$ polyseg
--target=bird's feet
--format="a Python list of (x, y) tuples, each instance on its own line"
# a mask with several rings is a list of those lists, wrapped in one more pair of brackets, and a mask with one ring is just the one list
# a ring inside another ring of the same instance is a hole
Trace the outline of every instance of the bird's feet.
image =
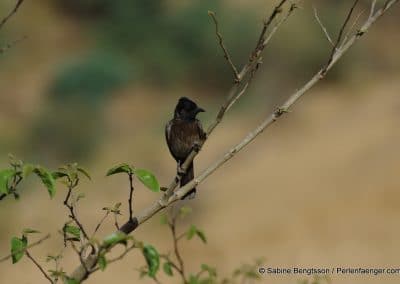
[(177, 175), (181, 176), (181, 177), (187, 172), (180, 166), (182, 165), (178, 165), (177, 168)]
[(200, 151), (201, 147), (201, 143), (199, 141), (195, 141), (193, 144), (192, 149), (194, 151), (197, 153)]

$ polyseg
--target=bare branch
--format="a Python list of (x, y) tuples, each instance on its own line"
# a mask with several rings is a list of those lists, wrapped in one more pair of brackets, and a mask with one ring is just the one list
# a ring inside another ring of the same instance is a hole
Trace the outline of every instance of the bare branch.
[[(369, 28), (393, 5), (400, 0), (389, 0), (382, 8), (377, 10), (374, 14), (365, 21), (360, 30), (347, 41), (340, 50), (335, 51), (337, 46), (341, 39), (344, 30), (358, 1), (355, 1), (343, 25), (338, 37), (334, 51), (329, 57), (329, 63), (325, 65), (301, 88), (290, 96), (285, 103), (271, 114), (266, 117), (264, 121), (235, 146), (231, 149), (222, 157), (209, 166), (190, 182), (173, 193), (177, 183), (176, 178), (163, 196), (141, 212), (134, 218), (121, 227), (120, 231), (129, 234), (141, 224), (148, 220), (158, 212), (177, 201), (193, 188), (203, 181), (225, 163), (233, 157), (250, 143), (268, 127), (278, 120), (283, 114), (287, 113), (289, 108), (295, 103), (308, 91), (325, 76), (325, 75), (357, 40), (362, 37)], [(79, 266), (70, 276), (79, 282), (87, 277), (82, 266)], [(97, 255), (90, 255), (85, 262), (87, 267), (91, 267), (95, 265), (97, 260)], [(238, 89), (235, 89), (228, 98), (227, 102), (221, 107), (223, 116), (229, 103), (236, 94)], [(217, 116), (216, 122), (210, 126), (208, 134), (212, 132), (214, 128), (218, 125), (222, 117)], [(187, 160), (193, 159), (196, 153), (192, 152)], [(167, 194), (172, 187), (172, 195)]]
[[(347, 16), (339, 32), (338, 36), (334, 45), (332, 49), (327, 63), (326, 66), (327, 67), (330, 65), (336, 52), (338, 51), (338, 47), (341, 41), (343, 34), (344, 31), (349, 21), (350, 20), (354, 10), (359, 1), (360, 0), (355, 0), (347, 15)], [(322, 72), (324, 73), (328, 70), (326, 70)]]
[(98, 224), (97, 224), (93, 233), (92, 236), (93, 237), (99, 229), (105, 220), (108, 216), (110, 212), (111, 211), (106, 211), (105, 215), (102, 218)]
[(83, 226), (79, 220), (75, 212), (75, 209), (73, 204), (72, 201), (70, 203), (70, 199), (72, 192), (72, 190), (78, 185), (79, 179), (75, 179), (77, 180), (74, 182), (69, 178), (68, 179), (68, 192), (64, 201), (64, 205), (69, 209), (70, 213), (70, 217), (80, 229), (82, 233), (86, 240), (89, 240), (88, 234), (86, 232)]
[(133, 201), (132, 200), (134, 188), (133, 185), (133, 174), (131, 173), (129, 173), (130, 192), (129, 199), (129, 220), (132, 220), (133, 218), (133, 207), (132, 209), (133, 203), (132, 205)]
[(186, 278), (184, 264), (183, 260), (180, 253), (178, 245), (179, 237), (177, 236), (176, 229), (176, 223), (178, 215), (178, 213), (174, 213), (176, 214), (172, 216), (171, 220), (168, 224), (172, 234), (173, 240), (173, 242), (174, 252), (179, 265), (178, 267), (178, 271), (181, 276), (183, 283), (187, 283), (188, 282)]
[(334, 46), (334, 44), (328, 32), (326, 27), (322, 24), (322, 22), (319, 17), (318, 14), (316, 7), (313, 7), (314, 12), (314, 16), (318, 23), (325, 35), (325, 36), (330, 44), (333, 46)]
[(371, 4), (369, 17), (370, 19), (373, 15), (375, 11), (376, 2), (378, 1), (374, 0), (373, 0)]
[(219, 30), (219, 25), (217, 20), (216, 15), (213, 11), (208, 11), (208, 14), (212, 19), (214, 23), (215, 27), (215, 32), (220, 46), (224, 54), (224, 57), (227, 61), (230, 66), (231, 70), (232, 69), (234, 76), (236, 82), (239, 82), (239, 74), (237, 69), (234, 64), (228, 51), (224, 43), (222, 35)]
[(364, 10), (360, 12), (357, 16), (348, 30), (344, 38), (343, 39), (341, 46), (339, 48), (340, 50), (343, 46), (347, 41), (350, 35), (351, 34), (352, 34), (354, 28), (357, 24), (359, 19), (361, 16), (365, 11)]
[(18, 10), (24, 1), (25, 0), (18, 0), (12, 11), (5, 17), (0, 21), (0, 29), (4, 28), (3, 27), (10, 19)]
[(281, 0), (279, 4), (274, 7), (273, 11), (269, 17), (264, 20), (264, 22), (262, 30), (259, 36), (259, 38), (256, 46), (255, 51), (259, 50), (263, 44), (265, 40), (265, 36), (268, 29), (272, 22), (277, 16), (279, 14), (283, 11), (282, 10), (283, 5), (288, 1), (286, 0)]
[(53, 284), (54, 282), (50, 277), (45, 271), (42, 267), (33, 257), (27, 250), (25, 252), (26, 256), (30, 259), (41, 272), (46, 279), (49, 280), (50, 283)]
[[(14, 252), (14, 254), (17, 254), (22, 252), (26, 250), (41, 244), (42, 243), (51, 237), (50, 233), (49, 235), (48, 233), (47, 235), (35, 242), (34, 242), (26, 247), (25, 249), (18, 251)], [(6, 261), (11, 258), (13, 254), (10, 254), (0, 259), (0, 262), (2, 262)]]

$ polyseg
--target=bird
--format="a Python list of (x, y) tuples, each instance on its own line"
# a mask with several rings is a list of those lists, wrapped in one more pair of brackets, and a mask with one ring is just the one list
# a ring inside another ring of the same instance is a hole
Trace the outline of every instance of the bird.
[[(177, 175), (181, 175), (180, 186), (182, 187), (194, 178), (194, 171), (193, 160), (189, 165), (185, 173), (182, 173), (181, 168), (182, 165), (193, 149), (199, 146), (206, 138), (206, 134), (203, 129), (200, 121), (195, 117), (200, 113), (206, 111), (198, 106), (195, 102), (186, 97), (181, 97), (178, 102), (175, 108), (173, 118), (166, 124), (165, 131), (166, 141), (171, 154), (177, 163)], [(195, 187), (180, 199), (191, 199), (195, 197), (196, 189)]]

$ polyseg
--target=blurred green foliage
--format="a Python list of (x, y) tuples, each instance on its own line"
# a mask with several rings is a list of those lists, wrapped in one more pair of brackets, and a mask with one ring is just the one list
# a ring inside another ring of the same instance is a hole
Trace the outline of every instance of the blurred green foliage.
[[(102, 50), (106, 47), (108, 52), (115, 54), (122, 54), (129, 57), (129, 63), (135, 67), (136, 74), (141, 80), (165, 84), (180, 84), (184, 81), (192, 83), (201, 78), (202, 83), (207, 82), (209, 87), (222, 87), (227, 81), (231, 81), (231, 76), (227, 67), (215, 38), (214, 27), (207, 14), (208, 10), (216, 11), (221, 19), (221, 28), (229, 42), (230, 50), (235, 57), (244, 58), (248, 56), (249, 50), (248, 42), (254, 42), (257, 32), (254, 28), (254, 21), (251, 21), (250, 11), (241, 11), (240, 17), (232, 17), (232, 13), (236, 14), (230, 9), (222, 9), (221, 0), (197, 0), (172, 7), (171, 3), (165, 0), (145, 1), (106, 0), (92, 1), (74, 0), (76, 1), (57, 1), (59, 8), (87, 26), (88, 35), (96, 39), (94, 49)], [(240, 32), (240, 38), (234, 35)]]
[(99, 101), (116, 88), (119, 87), (129, 79), (131, 72), (129, 67), (125, 62), (123, 58), (115, 55), (115, 54), (102, 53), (90, 54), (67, 63), (62, 66), (55, 76), (49, 90), (53, 100), (57, 101), (86, 100), (90, 103), (94, 103)]
[(72, 60), (60, 66), (51, 83), (48, 91), (50, 98), (48, 107), (37, 117), (32, 126), (30, 144), (37, 150), (36, 155), (58, 162), (90, 158), (101, 134), (102, 124), (102, 108), (115, 89), (119, 88), (129, 80), (133, 72), (122, 55), (103, 52), (95, 52)]

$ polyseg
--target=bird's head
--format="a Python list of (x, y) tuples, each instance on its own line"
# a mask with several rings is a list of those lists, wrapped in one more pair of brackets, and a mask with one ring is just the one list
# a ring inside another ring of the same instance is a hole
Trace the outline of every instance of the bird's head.
[(185, 97), (181, 97), (178, 102), (176, 106), (174, 114), (174, 118), (177, 118), (187, 120), (193, 120), (195, 119), (197, 114), (201, 112), (205, 112), (205, 110), (197, 106), (197, 104), (189, 99)]

